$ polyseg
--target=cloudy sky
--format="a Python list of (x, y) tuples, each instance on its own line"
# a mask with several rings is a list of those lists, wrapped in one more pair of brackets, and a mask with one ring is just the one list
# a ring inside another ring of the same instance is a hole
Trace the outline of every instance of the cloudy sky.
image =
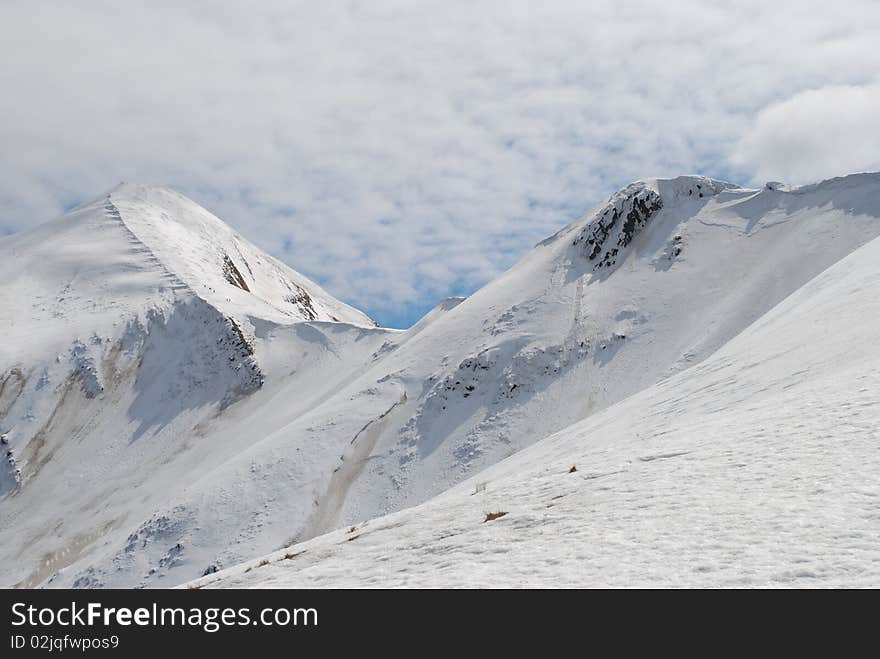
[(245, 10), (238, 1), (153, 0), (148, 3), (89, 0), (1, 0), (0, 16), (0, 233), (20, 231), (55, 216), (72, 205), (95, 197), (122, 180), (173, 186), (213, 211), (254, 242), (386, 324), (405, 327), (443, 296), (469, 293), (512, 264), (534, 244), (622, 185), (637, 178), (701, 173), (741, 183), (781, 180), (802, 183), (853, 171), (880, 170), (880, 9), (877, 0), (801, 1), (534, 2), (474, 0), (262, 1)]

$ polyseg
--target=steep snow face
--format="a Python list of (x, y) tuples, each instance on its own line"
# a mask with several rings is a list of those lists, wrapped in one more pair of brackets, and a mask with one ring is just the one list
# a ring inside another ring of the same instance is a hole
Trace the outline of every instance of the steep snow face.
[(90, 415), (115, 400), (120, 388), (132, 387), (138, 392), (129, 410), (129, 420), (140, 428), (171, 416), (182, 407), (213, 402), (222, 404), (259, 388), (263, 376), (251, 355), (253, 351), (233, 321), (191, 293), (185, 284), (156, 260), (151, 251), (130, 232), (109, 200), (101, 200), (32, 232), (0, 243), (0, 274), (5, 282), (0, 318), (6, 337), (0, 356), (0, 432), (4, 434), (9, 469), (0, 471), (0, 494), (15, 494), (50, 461), (58, 445), (89, 431)]
[[(195, 474), (259, 439), (226, 419), (230, 408), (246, 407), (263, 420), (262, 433), (287, 423), (373, 355), (391, 332), (376, 330), (366, 316), (335, 300), (296, 273), (259, 252), (198, 206), (169, 190), (125, 186), (36, 230), (0, 241), (0, 275), (4, 280), (0, 318), (5, 340), (0, 348), (0, 430), (3, 460), (0, 464), (0, 584), (34, 585), (98, 545), (124, 538), (167, 497), (182, 490)], [(261, 387), (284, 381), (290, 398), (280, 403)]]
[(129, 229), (168, 271), (172, 272), (200, 297), (226, 314), (242, 318), (251, 315), (281, 323), (302, 320), (341, 321), (359, 325), (376, 325), (365, 314), (335, 299), (310, 280), (262, 252), (205, 209), (174, 191), (162, 188), (123, 184), (111, 192), (106, 203), (114, 208)]
[(190, 587), (868, 587), (880, 586), (880, 452), (880, 348), (875, 340), (880, 330), (880, 240), (874, 240), (803, 286), (708, 359), (542, 441), (418, 507), (342, 529), (196, 581)]

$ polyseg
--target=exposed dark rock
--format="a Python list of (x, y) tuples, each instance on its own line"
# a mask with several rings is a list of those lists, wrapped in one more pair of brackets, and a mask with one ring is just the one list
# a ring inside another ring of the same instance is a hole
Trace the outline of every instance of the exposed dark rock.
[(311, 298), (304, 289), (291, 282), (286, 282), (290, 293), (284, 297), (285, 302), (297, 306), (303, 315), (310, 320), (314, 320), (319, 317), (315, 309)]
[(585, 227), (572, 242), (574, 246), (584, 242), (588, 247), (588, 259), (596, 262), (594, 269), (615, 265), (620, 249), (625, 248), (658, 210), (662, 207), (662, 201), (658, 193), (640, 184), (633, 184), (614, 195), (604, 209), (597, 214), (596, 218)]
[(245, 291), (250, 292), (250, 289), (242, 275), (232, 260), (228, 255), (224, 254), (223, 259), (223, 272), (224, 276), (229, 283)]

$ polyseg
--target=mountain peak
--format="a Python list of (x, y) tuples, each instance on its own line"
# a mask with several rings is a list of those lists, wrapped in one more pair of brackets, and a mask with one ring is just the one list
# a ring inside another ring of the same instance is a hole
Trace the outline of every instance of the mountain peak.
[[(73, 372), (89, 395), (97, 395), (114, 376), (99, 371), (107, 346), (124, 345), (126, 351), (157, 327), (175, 326), (181, 334), (219, 337), (218, 341), (235, 348), (234, 354), (223, 353), (222, 358), (248, 371), (258, 325), (268, 323), (281, 326), (312, 320), (348, 323), (358, 328), (375, 326), (366, 315), (332, 297), (311, 281), (258, 249), (198, 204), (167, 188), (124, 184), (56, 219), (0, 242), (0, 273), (6, 293), (0, 315), (9, 348), (0, 364), (0, 379), (12, 369), (68, 368), (58, 378)], [(238, 388), (243, 377), (235, 376), (233, 386)], [(0, 401), (0, 418), (7, 411)]]
[(373, 321), (363, 313), (333, 298), (316, 283), (260, 250), (221, 220), (192, 200), (170, 188), (121, 182), (99, 202), (105, 212), (116, 218), (149, 252), (161, 266), (200, 297), (229, 313), (244, 316), (251, 315), (281, 323), (303, 320), (341, 321), (359, 325), (374, 325)]

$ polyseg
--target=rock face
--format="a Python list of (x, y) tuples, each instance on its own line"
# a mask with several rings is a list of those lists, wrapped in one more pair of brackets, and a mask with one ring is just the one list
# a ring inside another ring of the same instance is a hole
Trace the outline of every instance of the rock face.
[(663, 206), (660, 194), (643, 183), (634, 183), (615, 194), (608, 203), (596, 216), (571, 242), (575, 246), (583, 243), (588, 260), (595, 262), (594, 269), (615, 266), (620, 250), (629, 245), (635, 236)]

